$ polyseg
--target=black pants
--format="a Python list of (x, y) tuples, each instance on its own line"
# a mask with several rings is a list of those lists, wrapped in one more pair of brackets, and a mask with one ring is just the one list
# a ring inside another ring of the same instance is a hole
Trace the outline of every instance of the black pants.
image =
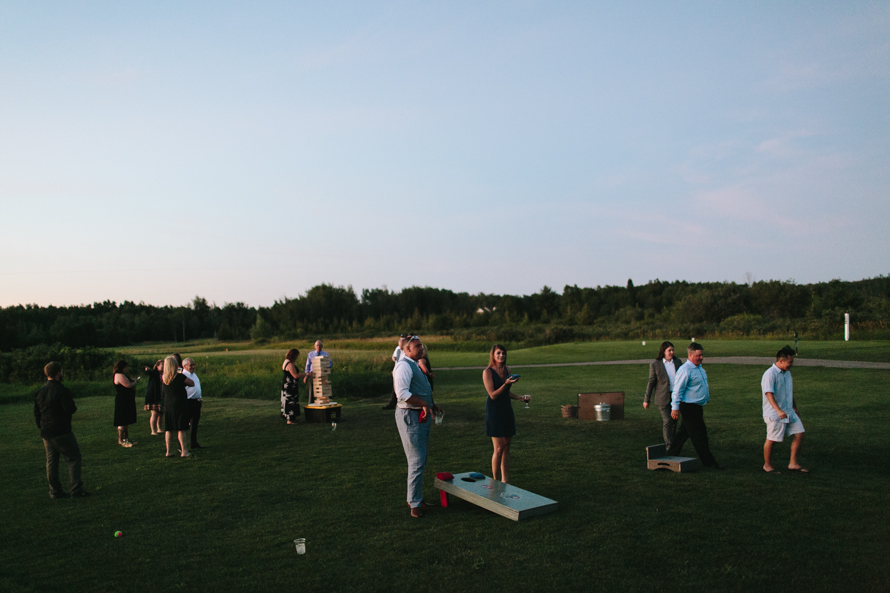
[(191, 448), (198, 445), (197, 437), (198, 433), (198, 426), (201, 415), (202, 401), (198, 399), (187, 399), (187, 411), (189, 419)]
[(703, 406), (695, 404), (680, 402), (679, 409), (682, 419), (681, 427), (676, 432), (667, 451), (669, 456), (679, 456), (683, 446), (687, 439), (691, 440), (701, 462), (704, 466), (709, 467), (718, 465), (710, 451), (706, 425), (703, 419)]
[(81, 477), (81, 455), (77, 441), (73, 433), (69, 433), (49, 439), (43, 439), (46, 455), (46, 469), (51, 495), (58, 495), (64, 493), (59, 478), (59, 462), (60, 454), (64, 456), (68, 468), (70, 488), (72, 495), (83, 489)]

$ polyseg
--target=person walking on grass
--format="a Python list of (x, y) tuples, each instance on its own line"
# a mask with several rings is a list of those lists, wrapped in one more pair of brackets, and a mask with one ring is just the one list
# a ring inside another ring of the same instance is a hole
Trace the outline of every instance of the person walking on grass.
[(500, 480), (504, 483), (509, 483), (510, 450), (512, 439), (516, 432), (514, 415), (511, 402), (512, 399), (529, 402), (532, 397), (513, 395), (509, 390), (519, 377), (512, 376), (506, 364), (507, 356), (506, 347), (496, 343), (490, 351), (489, 364), (482, 374), (484, 386), (487, 392), (486, 403), (486, 434), (491, 438), (493, 446), (492, 465), (492, 479), (498, 479), (498, 470), (500, 470)]
[(46, 456), (46, 473), (49, 485), (49, 495), (51, 499), (67, 498), (69, 494), (65, 493), (59, 479), (59, 457), (64, 456), (68, 468), (70, 496), (75, 497), (82, 497), (88, 494), (83, 488), (81, 473), (82, 458), (78, 443), (72, 431), (72, 416), (77, 411), (72, 392), (62, 384), (62, 368), (59, 362), (51, 362), (43, 367), (47, 382), (35, 395), (34, 414), (37, 426), (44, 444)]
[(187, 399), (186, 401), (189, 420), (190, 444), (190, 448), (195, 449), (202, 448), (198, 441), (198, 429), (202, 408), (202, 392), (200, 380), (195, 372), (196, 368), (196, 364), (194, 360), (190, 358), (183, 359), (183, 369), (182, 374), (193, 382), (193, 386), (186, 386)]
[(422, 357), (423, 349), (419, 337), (413, 336), (405, 343), (404, 354), (393, 369), (393, 382), (398, 401), (395, 419), (408, 463), (407, 492), (407, 500), (411, 516), (418, 519), (430, 505), (423, 501), (423, 476), (426, 464), (432, 413), (442, 413), (442, 409), (433, 401), (431, 388), (426, 377), (415, 362)]
[(691, 440), (702, 464), (713, 469), (723, 469), (713, 456), (710, 450), (707, 431), (703, 418), (703, 407), (709, 400), (709, 390), (706, 373), (702, 367), (703, 355), (703, 346), (693, 341), (687, 348), (688, 360), (677, 370), (671, 400), (671, 418), (677, 420), (682, 413), (683, 418), (679, 429), (675, 434), (667, 451), (668, 456), (679, 456), (683, 446), (687, 439)]
[(768, 473), (779, 473), (771, 464), (772, 449), (774, 444), (783, 442), (784, 438), (793, 436), (790, 451), (789, 471), (795, 472), (808, 473), (808, 470), (802, 467), (797, 459), (805, 430), (797, 412), (796, 403), (793, 394), (793, 386), (791, 374), (795, 351), (786, 345), (776, 354), (776, 362), (764, 372), (761, 383), (763, 419), (767, 427), (767, 435), (763, 448), (764, 461), (763, 470)]
[(671, 396), (676, 373), (682, 364), (680, 358), (674, 356), (674, 346), (670, 341), (664, 341), (661, 346), (659, 352), (654, 361), (650, 363), (649, 376), (643, 404), (644, 410), (649, 407), (651, 397), (654, 395), (654, 402), (661, 412), (663, 423), (663, 437), (665, 445), (669, 447), (675, 431), (677, 422), (671, 415)]

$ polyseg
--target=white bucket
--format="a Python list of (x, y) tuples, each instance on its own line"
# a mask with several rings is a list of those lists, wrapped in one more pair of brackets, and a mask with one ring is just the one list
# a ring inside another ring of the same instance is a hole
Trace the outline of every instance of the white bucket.
[(597, 421), (609, 421), (611, 413), (611, 406), (607, 404), (603, 404), (601, 403), (594, 406)]

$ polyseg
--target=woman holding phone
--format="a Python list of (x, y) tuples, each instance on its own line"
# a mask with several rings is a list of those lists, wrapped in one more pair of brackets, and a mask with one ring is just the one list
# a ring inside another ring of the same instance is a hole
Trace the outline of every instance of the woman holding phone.
[(493, 445), (492, 468), (492, 477), (498, 480), (498, 468), (500, 468), (500, 480), (507, 484), (509, 480), (509, 466), (511, 441), (516, 432), (514, 414), (512, 408), (511, 399), (529, 402), (530, 396), (519, 396), (511, 394), (510, 387), (519, 379), (518, 375), (511, 376), (509, 369), (506, 365), (507, 351), (505, 347), (495, 343), (490, 352), (489, 365), (483, 372), (483, 382), (488, 395), (486, 399), (486, 433), (492, 440)]

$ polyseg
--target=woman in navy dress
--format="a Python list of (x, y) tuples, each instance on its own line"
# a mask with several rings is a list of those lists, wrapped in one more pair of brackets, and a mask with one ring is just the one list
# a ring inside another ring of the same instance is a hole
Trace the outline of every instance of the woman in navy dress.
[(128, 448), (136, 444), (128, 439), (128, 426), (136, 423), (135, 385), (137, 381), (131, 380), (125, 372), (127, 367), (126, 361), (120, 360), (114, 365), (113, 380), (115, 391), (114, 423), (118, 431), (118, 443), (122, 446)]
[(174, 438), (178, 439), (181, 453), (181, 457), (190, 457), (186, 442), (189, 428), (189, 417), (187, 405), (187, 397), (186, 386), (194, 386), (194, 382), (179, 372), (179, 364), (175, 356), (168, 356), (164, 362), (164, 369), (162, 378), (164, 397), (164, 418), (166, 453), (166, 457), (176, 457), (172, 454)]
[(490, 352), (489, 365), (483, 372), (483, 382), (488, 395), (486, 399), (486, 433), (492, 440), (494, 452), (492, 458), (492, 477), (498, 480), (498, 469), (500, 469), (500, 480), (507, 484), (509, 479), (510, 444), (516, 432), (514, 416), (510, 399), (530, 401), (530, 396), (518, 396), (511, 393), (510, 388), (519, 378), (509, 378), (510, 372), (506, 365), (507, 351), (505, 347), (495, 343)]

